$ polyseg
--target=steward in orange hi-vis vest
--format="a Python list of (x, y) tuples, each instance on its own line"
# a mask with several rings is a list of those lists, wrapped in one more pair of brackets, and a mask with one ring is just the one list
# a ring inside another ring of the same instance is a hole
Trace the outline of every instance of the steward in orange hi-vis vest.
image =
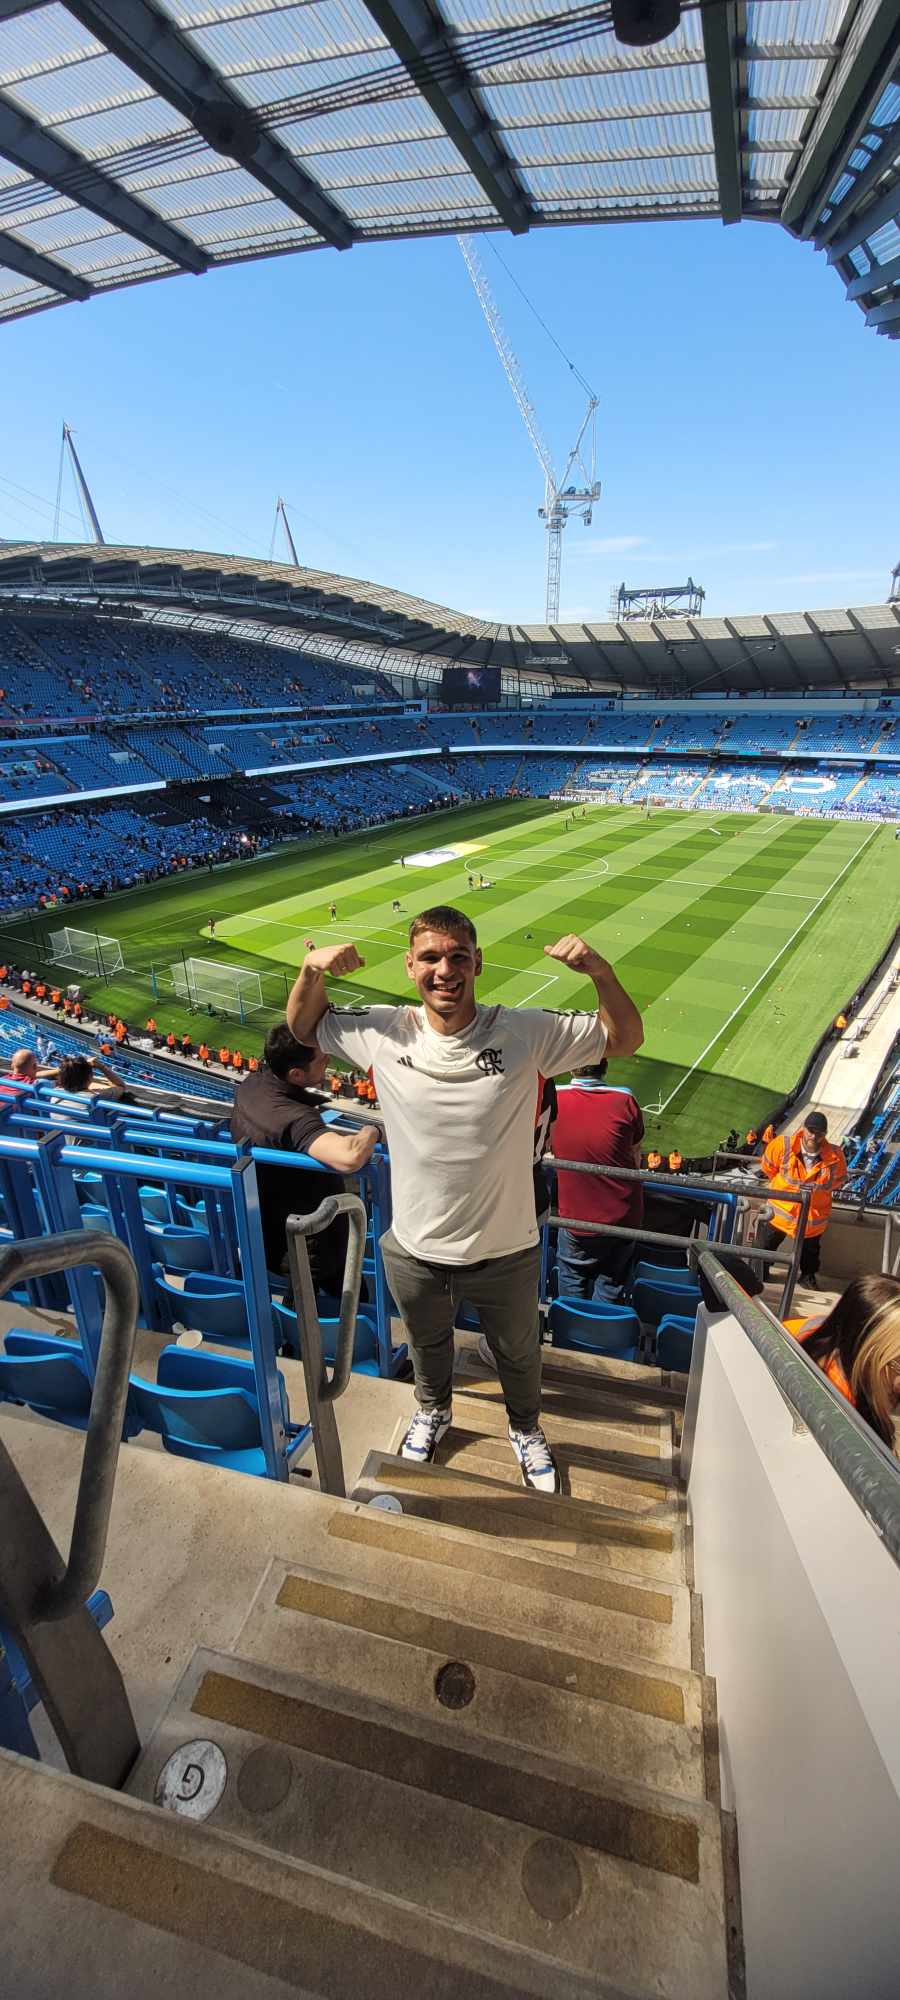
[[(830, 1217), (833, 1195), (848, 1177), (844, 1153), (818, 1132), (819, 1145), (815, 1155), (804, 1143), (806, 1127), (791, 1134), (779, 1135), (767, 1146), (760, 1162), (763, 1173), (770, 1182), (773, 1198), (779, 1189), (795, 1192), (810, 1185), (812, 1193), (805, 1234), (815, 1238), (824, 1232)], [(796, 1203), (779, 1203), (775, 1197), (772, 1203), (772, 1226), (786, 1236), (795, 1236), (800, 1209)]]

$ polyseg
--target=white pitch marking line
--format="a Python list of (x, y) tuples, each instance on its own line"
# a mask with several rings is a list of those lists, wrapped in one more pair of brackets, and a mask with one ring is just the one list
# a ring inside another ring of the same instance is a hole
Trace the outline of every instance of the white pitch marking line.
[(665, 1100), (646, 1108), (656, 1115), (662, 1115), (721, 1037), (785, 953), (804, 929), (814, 914), (881, 829), (876, 826), (868, 837), (849, 858), (832, 882), (807, 912), (801, 921), (748, 991), (741, 999)]
[(538, 994), (546, 989), (546, 987), (558, 981), (558, 975), (551, 975), (536, 986), (534, 991), (520, 1001), (513, 1004), (517, 1008), (531, 1006)]

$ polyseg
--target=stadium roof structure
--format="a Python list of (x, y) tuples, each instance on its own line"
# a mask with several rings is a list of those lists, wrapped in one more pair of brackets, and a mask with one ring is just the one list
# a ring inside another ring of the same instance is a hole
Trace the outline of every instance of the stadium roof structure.
[(615, 623), (600, 620), (553, 626), (491, 622), (454, 611), (384, 586), (286, 564), (196, 552), (95, 545), (0, 543), (0, 608), (25, 613), (102, 613), (169, 623), (193, 622), (237, 635), (296, 645), (399, 677), (433, 679), (444, 665), (500, 666), (508, 688), (556, 688), (681, 696), (771, 692), (787, 694), (882, 690), (900, 685), (900, 601), (859, 608)]
[(545, 0), (194, 0), (0, 0), (0, 318), (12, 318), (137, 282), (285, 252), (484, 229), (693, 217), (774, 220), (826, 251), (870, 325), (892, 338), (900, 329), (900, 3), (886, 0), (683, 0), (680, 24), (667, 40), (639, 49), (614, 37), (611, 0), (591, 5)]

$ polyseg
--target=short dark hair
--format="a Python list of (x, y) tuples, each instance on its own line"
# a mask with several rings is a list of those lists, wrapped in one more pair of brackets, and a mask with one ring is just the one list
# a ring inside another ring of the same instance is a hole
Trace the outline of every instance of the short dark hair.
[(76, 1054), (63, 1057), (58, 1067), (58, 1083), (62, 1089), (75, 1093), (88, 1089), (93, 1077), (93, 1065), (86, 1056)]
[(608, 1060), (604, 1057), (599, 1062), (583, 1066), (572, 1073), (577, 1077), (590, 1077), (599, 1081), (605, 1077), (608, 1067)]
[(298, 1042), (286, 1022), (281, 1022), (269, 1031), (264, 1047), (264, 1059), (267, 1065), (279, 1079), (285, 1080), (293, 1067), (307, 1069), (317, 1054), (317, 1046)]
[(811, 1111), (803, 1121), (805, 1130), (819, 1136), (825, 1136), (828, 1130), (827, 1119), (823, 1113), (816, 1111)]
[(421, 933), (429, 930), (449, 933), (465, 937), (475, 949), (478, 945), (475, 926), (466, 914), (453, 906), (434, 906), (415, 917), (410, 925), (409, 938), (410, 948)]

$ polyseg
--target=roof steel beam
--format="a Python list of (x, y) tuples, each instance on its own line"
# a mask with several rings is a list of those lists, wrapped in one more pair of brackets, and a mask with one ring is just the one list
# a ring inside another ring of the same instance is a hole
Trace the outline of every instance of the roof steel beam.
[(740, 220), (742, 212), (742, 189), (739, 45), (744, 39), (745, 9), (733, 0), (716, 0), (702, 8), (701, 18), (720, 206), (723, 224), (731, 224)]
[(834, 264), (840, 259), (900, 213), (900, 177), (880, 197), (859, 213), (853, 215), (839, 235), (833, 239), (828, 248), (828, 262)]
[(199, 274), (207, 269), (209, 260), (203, 250), (75, 150), (36, 123), (5, 96), (0, 96), (0, 153), (23, 170), (136, 239), (181, 268)]
[(177, 27), (149, 0), (73, 0), (68, 9), (82, 25), (189, 121), (215, 150), (243, 166), (277, 198), (335, 248), (348, 249), (356, 238), (354, 228), (344, 213), (268, 131), (260, 117), (249, 108), (224, 79), (194, 48)]
[[(367, 8), (447, 134), (466, 162), (490, 202), (512, 233), (524, 233), (536, 218), (536, 210), (491, 119), (479, 99), (469, 73), (454, 51), (454, 43), (440, 14), (425, 0), (367, 0)], [(432, 64), (441, 80), (436, 80)]]
[(854, 213), (861, 202), (875, 189), (900, 156), (900, 118), (892, 126), (882, 128), (878, 134), (882, 142), (867, 164), (856, 174), (852, 184), (840, 202), (834, 206), (826, 221), (817, 229), (814, 240), (817, 248), (825, 247)]
[(897, 58), (900, 47), (900, 0), (860, 0), (840, 54), (836, 61), (782, 206), (782, 222), (803, 238), (814, 234), (829, 188), (835, 184), (871, 116)]
[(50, 288), (68, 299), (83, 301), (92, 296), (93, 286), (56, 261), (37, 252), (19, 239), (0, 230), (0, 264), (43, 287)]
[(900, 285), (900, 255), (883, 264), (875, 266), (863, 275), (856, 276), (847, 285), (847, 298), (851, 301), (866, 297), (890, 285)]

